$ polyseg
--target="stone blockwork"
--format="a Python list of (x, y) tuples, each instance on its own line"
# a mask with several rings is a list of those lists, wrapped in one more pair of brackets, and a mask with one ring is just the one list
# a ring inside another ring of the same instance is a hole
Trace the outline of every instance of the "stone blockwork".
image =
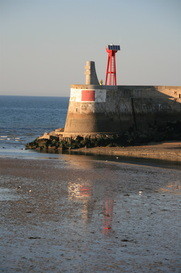
[(121, 146), (147, 143), (151, 141), (176, 140), (181, 140), (181, 86), (110, 86), (100, 85), (97, 78), (94, 61), (87, 61), (85, 68), (85, 80), (86, 84), (80, 85), (72, 85), (69, 104), (66, 121), (64, 129), (57, 129), (50, 133), (46, 133), (32, 142), (27, 144), (25, 148), (34, 149), (41, 151), (56, 152), (62, 152), (63, 150), (80, 148), (84, 147), (88, 148), (102, 146)]
[(181, 121), (181, 86), (115, 86), (91, 85), (85, 84), (87, 85), (72, 85), (71, 88), (70, 100), (65, 127), (63, 135), (65, 137), (73, 137), (77, 135), (87, 136), (97, 134), (119, 134), (131, 128), (137, 129), (138, 131), (155, 124), (162, 126), (168, 121), (173, 122)]

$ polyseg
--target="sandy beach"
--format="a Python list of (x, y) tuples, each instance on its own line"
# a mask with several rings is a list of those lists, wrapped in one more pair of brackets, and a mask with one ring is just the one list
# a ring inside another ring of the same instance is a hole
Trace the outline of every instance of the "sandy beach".
[(0, 272), (68, 272), (146, 272), (179, 272), (180, 249), (179, 244), (179, 224), (178, 220), (179, 214), (180, 184), (181, 173), (179, 169), (143, 165), (139, 164), (129, 164), (122, 162), (112, 162), (108, 160), (95, 160), (91, 157), (65, 154), (56, 159), (22, 159), (0, 158), (0, 190), (1, 212), (0, 216), (1, 228)]
[(177, 163), (181, 162), (181, 142), (177, 141), (169, 141), (171, 142), (155, 143), (154, 143), (146, 145), (137, 146), (119, 147), (104, 147), (86, 148), (82, 148), (75, 151), (77, 152), (81, 152), (85, 154), (109, 155), (118, 156), (123, 158), (144, 159), (160, 160), (161, 161), (173, 162)]

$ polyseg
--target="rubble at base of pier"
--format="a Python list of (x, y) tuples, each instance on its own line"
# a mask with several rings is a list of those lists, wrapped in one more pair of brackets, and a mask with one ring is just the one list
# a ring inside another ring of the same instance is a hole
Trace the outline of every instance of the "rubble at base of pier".
[(72, 137), (63, 137), (63, 129), (57, 129), (49, 133), (45, 133), (45, 134), (37, 138), (33, 141), (27, 144), (26, 145), (26, 149), (33, 149), (37, 151), (52, 153), (61, 153), (66, 150), (78, 149), (81, 148), (104, 147), (128, 146), (135, 145), (139, 145), (146, 144), (152, 142), (158, 142), (166, 140), (181, 140), (181, 122), (171, 123), (172, 122), (167, 122), (164, 127), (157, 126), (156, 124), (152, 126), (144, 131), (139, 131), (135, 128), (131, 128), (125, 132), (118, 134), (97, 134), (90, 136), (82, 136), (80, 135)]

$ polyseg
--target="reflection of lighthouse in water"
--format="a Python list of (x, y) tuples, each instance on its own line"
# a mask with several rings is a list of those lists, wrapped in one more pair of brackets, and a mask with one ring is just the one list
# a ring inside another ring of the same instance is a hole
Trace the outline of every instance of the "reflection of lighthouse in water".
[(114, 202), (113, 199), (109, 198), (108, 198), (106, 199), (105, 199), (103, 207), (103, 232), (104, 234), (108, 234), (110, 231), (112, 227), (113, 213), (113, 206)]
[(81, 180), (78, 184), (78, 182), (70, 182), (68, 183), (68, 187), (69, 199), (75, 199), (73, 198), (81, 199), (90, 198), (92, 195), (92, 187), (90, 182), (81, 182)]
[(94, 207), (94, 203), (92, 199), (92, 186), (91, 182), (88, 181), (84, 182), (80, 180), (79, 182), (69, 182), (68, 185), (68, 192), (69, 198), (70, 200), (74, 200), (83, 204), (82, 211), (82, 217), (85, 222), (89, 222), (91, 220), (93, 212)]
[[(94, 215), (100, 217), (97, 224), (100, 226), (103, 233), (106, 234), (110, 233), (112, 230), (113, 214), (114, 198), (116, 191), (114, 190), (115, 186), (112, 182), (111, 184), (109, 180), (105, 179), (105, 181), (101, 174), (101, 181), (94, 179), (94, 176), (85, 177), (81, 176), (77, 178), (76, 176), (74, 182), (68, 182), (68, 198), (72, 201), (81, 204), (82, 209), (81, 210), (81, 216), (84, 222), (84, 224), (89, 223), (92, 221), (94, 211), (98, 213)], [(64, 156), (68, 163), (72, 165), (75, 168), (81, 170), (95, 170), (95, 163), (92, 159), (94, 158), (89, 155), (89, 159), (85, 156), (72, 155), (64, 154)], [(110, 175), (108, 169), (108, 176)]]
[[(95, 208), (95, 204), (96, 200), (93, 197), (93, 187), (92, 182), (88, 181), (81, 181), (81, 179), (80, 178), (78, 182), (69, 182), (68, 185), (68, 192), (69, 200), (75, 201), (81, 203), (82, 205), (82, 211), (81, 209), (82, 218), (86, 224), (87, 223), (90, 222)], [(111, 231), (112, 227), (113, 212), (113, 208), (114, 200), (109, 197), (105, 198), (102, 205), (102, 213), (103, 217), (102, 221), (100, 218), (100, 224), (102, 227), (102, 233), (107, 234)]]

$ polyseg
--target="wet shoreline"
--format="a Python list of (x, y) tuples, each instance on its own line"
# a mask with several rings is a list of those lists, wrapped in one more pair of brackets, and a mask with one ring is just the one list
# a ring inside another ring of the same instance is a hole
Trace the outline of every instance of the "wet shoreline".
[(65, 154), (60, 156), (59, 160), (53, 158), (44, 160), (34, 159), (20, 159), (0, 158), (0, 191), (2, 211), (0, 216), (1, 224), (1, 271), (10, 273), (19, 272), (88, 272), (153, 272), (179, 272), (179, 225), (178, 221), (179, 213), (180, 183), (180, 169), (167, 169), (160, 167), (130, 164), (123, 162), (117, 162), (93, 160), (88, 156), (82, 156)]
[(104, 147), (86, 148), (82, 148), (75, 150), (70, 151), (73, 153), (75, 153), (101, 155), (108, 155), (119, 156), (126, 159), (127, 158), (142, 159), (149, 160), (147, 159), (158, 160), (168, 162), (176, 162), (180, 163), (181, 161), (181, 142), (179, 141), (169, 141), (171, 142), (156, 143), (145, 145), (136, 146), (118, 147)]

